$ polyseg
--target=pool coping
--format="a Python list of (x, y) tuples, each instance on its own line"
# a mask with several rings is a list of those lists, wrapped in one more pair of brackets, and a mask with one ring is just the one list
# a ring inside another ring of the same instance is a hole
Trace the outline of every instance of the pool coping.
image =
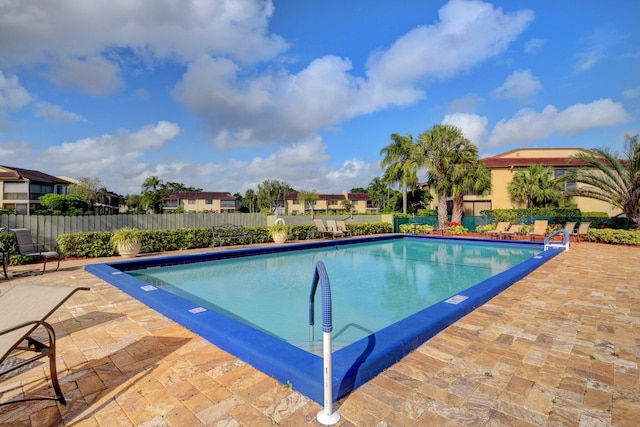
[[(392, 235), (344, 239), (255, 248), (246, 248), (221, 252), (209, 252), (200, 254), (120, 261), (85, 266), (86, 270), (169, 318), (183, 325), (212, 343), (258, 369), (301, 392), (319, 404), (323, 404), (323, 361), (321, 357), (229, 318), (209, 310), (204, 310), (193, 303), (178, 296), (152, 286), (124, 273), (128, 269), (138, 268), (146, 266), (171, 265), (209, 260), (234, 258), (253, 255), (402, 238), (439, 239), (450, 241), (488, 242), (512, 246), (533, 245), (543, 248), (542, 242), (517, 241), (502, 242), (495, 240), (471, 238), (452, 238), (444, 236), (420, 236), (398, 234)], [(333, 352), (333, 400), (337, 401), (398, 361), (433, 336), (489, 300), (561, 252), (561, 249), (549, 249), (460, 293), (449, 302), (442, 301), (341, 349)]]

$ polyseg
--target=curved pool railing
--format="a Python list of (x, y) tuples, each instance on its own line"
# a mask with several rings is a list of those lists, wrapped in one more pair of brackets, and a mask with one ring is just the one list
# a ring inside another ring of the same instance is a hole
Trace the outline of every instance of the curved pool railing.
[(333, 410), (333, 388), (332, 355), (331, 335), (332, 329), (332, 307), (330, 283), (325, 265), (322, 261), (317, 261), (314, 273), (309, 302), (309, 311), (310, 341), (314, 340), (313, 332), (314, 326), (314, 300), (319, 282), (321, 287), (322, 309), (323, 353), (324, 395), (324, 407), (317, 415), (317, 420), (324, 425), (331, 425), (335, 424), (340, 420), (340, 416), (338, 412)]
[[(549, 236), (544, 240), (544, 249), (545, 251), (550, 248), (564, 248), (565, 251), (569, 251), (570, 241), (570, 236), (567, 230), (562, 229), (556, 231)], [(563, 242), (551, 242), (552, 238), (559, 235), (563, 235)]]

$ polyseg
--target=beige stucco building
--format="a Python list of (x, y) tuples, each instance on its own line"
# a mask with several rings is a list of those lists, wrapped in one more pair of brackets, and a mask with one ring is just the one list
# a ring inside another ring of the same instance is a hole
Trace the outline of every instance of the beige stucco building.
[[(352, 213), (364, 213), (377, 212), (378, 209), (370, 205), (370, 198), (368, 194), (364, 193), (352, 193), (344, 192), (341, 194), (318, 194), (318, 199), (313, 204), (313, 211), (319, 213), (319, 212), (326, 213), (330, 211), (337, 213), (341, 213), (346, 212), (346, 208), (344, 202), (346, 200), (350, 201)], [(298, 198), (298, 192), (289, 192), (286, 197), (286, 211), (288, 214), (297, 215), (311, 212), (311, 208), (307, 200), (304, 204)]]
[[(513, 178), (514, 173), (519, 169), (527, 168), (531, 165), (543, 165), (549, 167), (553, 170), (556, 177), (576, 168), (585, 167), (586, 163), (570, 158), (571, 155), (580, 152), (591, 153), (587, 150), (578, 148), (520, 148), (491, 157), (480, 159), (490, 169), (492, 181), (492, 190), (490, 194), (485, 196), (465, 196), (465, 215), (480, 215), (480, 211), (486, 209), (501, 209), (522, 208), (527, 206), (517, 206), (510, 200), (507, 187)], [(608, 203), (583, 197), (577, 197), (573, 199), (577, 204), (578, 208), (583, 212), (606, 212), (610, 217), (618, 214), (622, 211)], [(566, 189), (583, 185), (573, 182), (568, 182), (564, 184)]]
[(163, 210), (168, 211), (182, 207), (185, 212), (204, 212), (206, 211), (214, 213), (234, 213), (239, 207), (239, 203), (236, 198), (228, 192), (178, 192), (163, 198)]
[(5, 209), (15, 209), (17, 213), (27, 215), (40, 208), (39, 197), (46, 194), (68, 194), (68, 188), (70, 182), (62, 178), (57, 177), (38, 171), (7, 166), (0, 166), (0, 208)]

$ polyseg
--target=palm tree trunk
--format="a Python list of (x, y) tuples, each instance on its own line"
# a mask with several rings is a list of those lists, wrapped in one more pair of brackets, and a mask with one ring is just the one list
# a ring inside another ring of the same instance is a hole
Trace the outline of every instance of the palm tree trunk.
[(438, 227), (440, 230), (444, 230), (447, 219), (446, 197), (444, 196), (438, 196)]
[(462, 223), (463, 212), (464, 208), (464, 201), (463, 197), (455, 197), (453, 201), (452, 223), (453, 222)]
[(408, 200), (407, 202), (408, 197), (407, 190), (407, 185), (403, 178), (402, 183), (402, 187), (403, 207), (403, 213), (406, 214), (407, 214), (407, 208)]

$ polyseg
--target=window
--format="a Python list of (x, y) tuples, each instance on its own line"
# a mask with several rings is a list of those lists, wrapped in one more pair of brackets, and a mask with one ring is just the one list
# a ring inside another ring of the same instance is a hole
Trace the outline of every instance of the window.
[(189, 205), (194, 205), (196, 204), (196, 200), (194, 199), (189, 199), (188, 202)]
[[(568, 181), (564, 182), (564, 190), (567, 191), (572, 191), (577, 189), (577, 183), (574, 181)], [(554, 178), (557, 178), (562, 176), (565, 174), (569, 173), (571, 171), (564, 169), (555, 169), (554, 172)]]
[(213, 204), (213, 200), (211, 199), (206, 199), (205, 202), (206, 205), (211, 205)]
[(358, 205), (358, 200), (352, 200), (351, 202), (354, 207)]
[(298, 199), (294, 199), (292, 203), (294, 204), (292, 205), (298, 205), (299, 203)]

